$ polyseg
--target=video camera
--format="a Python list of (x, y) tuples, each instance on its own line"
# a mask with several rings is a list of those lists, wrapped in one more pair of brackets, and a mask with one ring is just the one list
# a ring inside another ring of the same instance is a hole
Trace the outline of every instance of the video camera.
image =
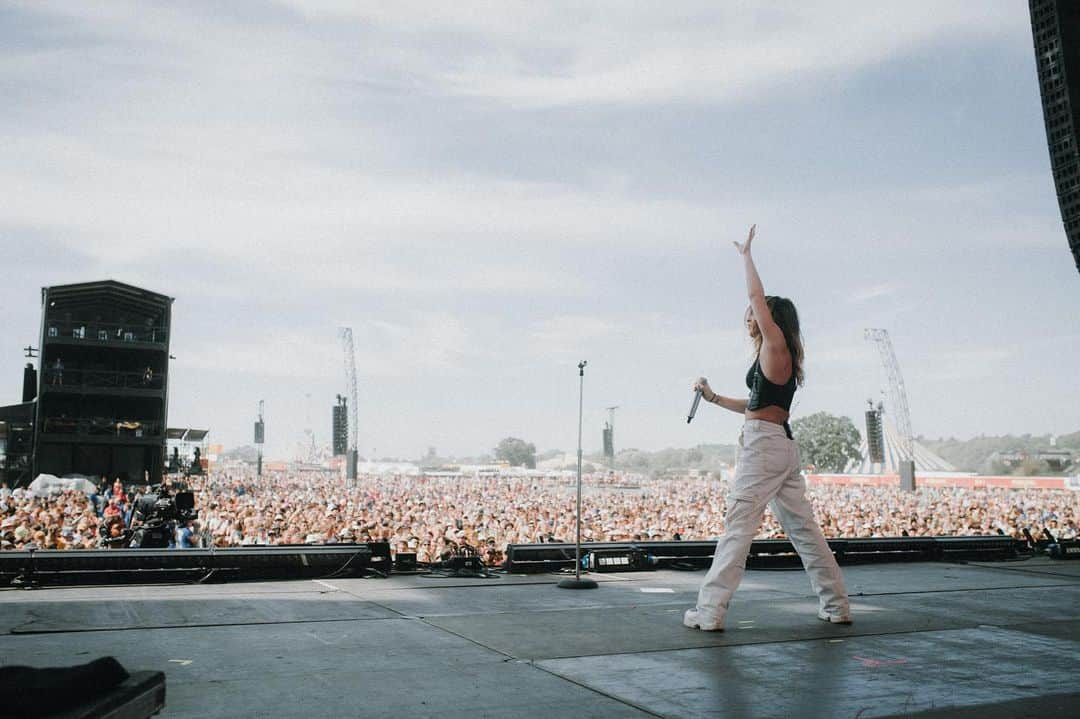
[(144, 495), (138, 499), (134, 508), (132, 524), (134, 528), (131, 534), (128, 546), (134, 548), (167, 548), (175, 539), (177, 524), (196, 519), (199, 511), (194, 508), (194, 494), (189, 491), (180, 491), (170, 495), (168, 486), (158, 485), (155, 492)]

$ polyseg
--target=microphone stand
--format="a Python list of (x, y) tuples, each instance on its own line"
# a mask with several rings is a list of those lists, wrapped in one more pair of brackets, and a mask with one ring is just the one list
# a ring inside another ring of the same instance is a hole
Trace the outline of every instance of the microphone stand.
[(579, 424), (577, 462), (577, 509), (575, 567), (575, 577), (563, 579), (558, 583), (558, 587), (570, 589), (591, 589), (599, 587), (597, 582), (591, 579), (581, 577), (581, 498), (582, 476), (582, 426), (583, 404), (583, 383), (584, 371), (587, 361), (581, 361), (578, 365), (580, 381), (579, 398)]

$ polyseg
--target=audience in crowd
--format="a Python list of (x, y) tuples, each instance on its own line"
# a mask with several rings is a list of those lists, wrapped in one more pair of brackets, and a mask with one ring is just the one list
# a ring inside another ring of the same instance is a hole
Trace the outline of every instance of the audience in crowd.
[[(419, 562), (430, 562), (467, 547), (480, 553), (487, 565), (501, 564), (507, 544), (574, 540), (574, 485), (563, 478), (362, 477), (351, 483), (337, 475), (322, 472), (266, 473), (260, 479), (250, 472), (232, 470), (184, 479), (194, 494), (199, 520), (178, 525), (177, 546), (233, 546), (388, 541), (395, 552), (415, 552)], [(1007, 535), (1022, 539), (1025, 527), (1037, 536), (1045, 526), (1057, 538), (1077, 538), (1080, 515), (1080, 492), (1066, 490), (929, 488), (907, 493), (895, 488), (811, 483), (807, 493), (827, 537)], [(696, 477), (664, 479), (601, 475), (584, 477), (582, 541), (689, 540), (714, 538), (722, 533), (726, 488), (723, 481)], [(120, 545), (125, 530), (132, 526), (132, 508), (145, 487), (124, 487), (118, 480), (96, 496), (68, 490), (40, 497), (25, 489), (0, 488), (0, 539), (3, 549), (73, 549)], [(767, 511), (758, 538), (776, 538), (785, 536), (777, 520)]]

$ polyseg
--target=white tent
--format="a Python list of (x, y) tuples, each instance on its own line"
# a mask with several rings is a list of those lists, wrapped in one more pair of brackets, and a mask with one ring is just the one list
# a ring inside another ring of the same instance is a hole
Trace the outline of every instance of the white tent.
[(97, 487), (83, 475), (72, 475), (61, 478), (51, 474), (43, 474), (38, 475), (30, 484), (28, 488), (37, 496), (42, 496), (67, 490), (78, 490), (88, 495), (97, 494)]
[(388, 476), (391, 475), (420, 476), (420, 467), (414, 463), (402, 462), (376, 462), (366, 461), (358, 463), (358, 473), (366, 475)]

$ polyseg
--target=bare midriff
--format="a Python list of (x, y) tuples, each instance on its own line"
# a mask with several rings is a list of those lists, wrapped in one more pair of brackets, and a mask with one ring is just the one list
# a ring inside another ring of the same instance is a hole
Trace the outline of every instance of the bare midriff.
[(745, 419), (750, 420), (764, 420), (775, 424), (782, 425), (788, 420), (790, 413), (784, 410), (780, 407), (775, 405), (761, 408), (754, 410), (749, 410), (745, 412)]

